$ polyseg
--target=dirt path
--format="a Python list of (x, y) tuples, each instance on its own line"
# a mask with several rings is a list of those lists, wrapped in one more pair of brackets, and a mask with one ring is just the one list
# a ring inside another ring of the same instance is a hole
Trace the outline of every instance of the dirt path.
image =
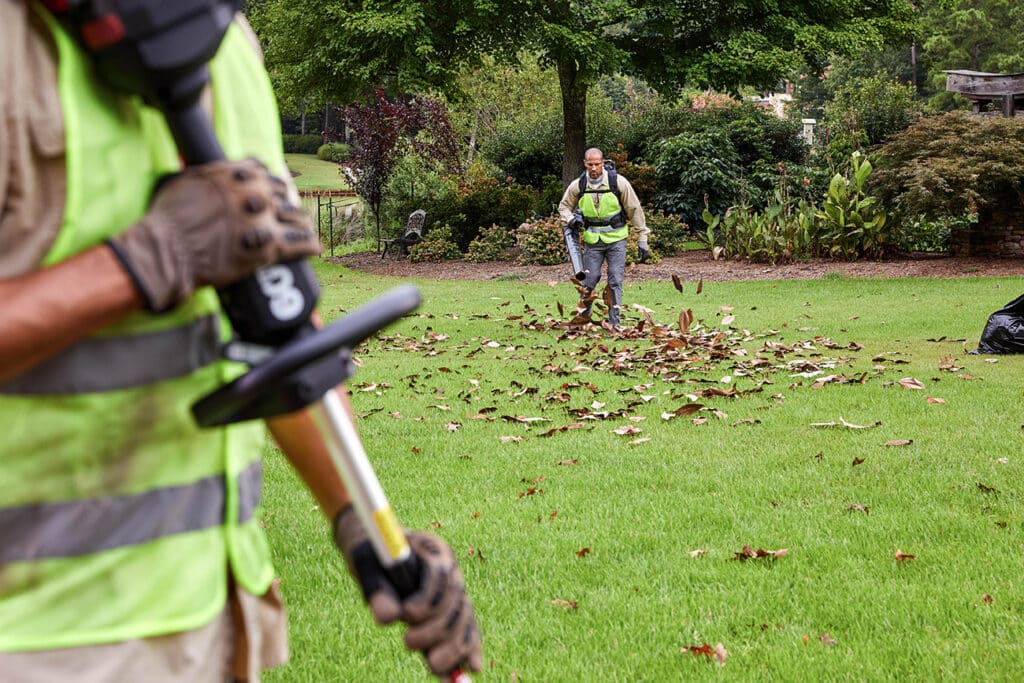
[[(684, 281), (703, 281), (814, 279), (836, 272), (846, 277), (867, 278), (1016, 276), (1024, 275), (1024, 261), (1017, 259), (961, 258), (927, 255), (898, 260), (846, 262), (817, 259), (809, 262), (774, 266), (736, 261), (713, 261), (704, 250), (663, 258), (660, 263), (629, 266), (626, 272), (626, 280), (670, 280), (674, 274)], [(362, 272), (392, 276), (444, 280), (475, 280), (482, 281), (503, 278), (532, 282), (560, 281), (568, 276), (569, 264), (554, 266), (522, 266), (507, 262), (477, 264), (463, 261), (450, 261), (439, 263), (413, 263), (404, 258), (388, 256), (383, 260), (376, 252), (361, 252), (334, 258), (334, 262)]]

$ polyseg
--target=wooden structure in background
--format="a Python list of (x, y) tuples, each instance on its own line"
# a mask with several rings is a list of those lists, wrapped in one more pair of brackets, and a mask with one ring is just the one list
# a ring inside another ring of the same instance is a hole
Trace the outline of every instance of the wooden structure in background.
[(972, 110), (976, 113), (980, 113), (983, 107), (998, 100), (1001, 104), (1002, 115), (1006, 117), (1014, 117), (1017, 109), (1024, 109), (1024, 73), (1000, 74), (967, 70), (946, 70), (947, 76), (946, 90), (958, 93), (972, 101)]

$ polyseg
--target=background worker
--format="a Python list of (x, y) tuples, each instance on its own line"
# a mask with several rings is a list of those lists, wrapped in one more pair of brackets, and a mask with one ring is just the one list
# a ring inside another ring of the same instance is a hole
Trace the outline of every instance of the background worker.
[(560, 218), (571, 227), (582, 229), (584, 242), (583, 267), (587, 273), (582, 284), (586, 291), (579, 304), (580, 315), (589, 318), (591, 314), (592, 294), (600, 280), (602, 263), (607, 262), (607, 285), (613, 295), (608, 314), (608, 323), (614, 328), (620, 328), (620, 310), (627, 252), (627, 238), (630, 225), (637, 231), (640, 261), (645, 262), (649, 255), (648, 242), (649, 230), (646, 225), (644, 213), (636, 194), (628, 180), (611, 169), (606, 169), (602, 151), (596, 148), (586, 150), (584, 159), (585, 173), (567, 187), (558, 207)]
[[(215, 287), (241, 279), (262, 265), (313, 255), (319, 250), (307, 216), (289, 200), (295, 190), (266, 169), (287, 177), (274, 98), (245, 24), (232, 25), (211, 65), (213, 123), (230, 160), (182, 170), (174, 144), (160, 115), (133, 97), (118, 95), (96, 80), (87, 56), (58, 21), (34, 2), (0, 1), (0, 421), (4, 426), (0, 465), (0, 677), (7, 683), (63, 681), (259, 681), (259, 671), (287, 659), (284, 616), (258, 508), (264, 425), (253, 422), (200, 431), (188, 407), (241, 371), (219, 355), (225, 337)], [(295, 465), (333, 525), (335, 540), (378, 622), (405, 621), (407, 646), (424, 652), (433, 671), (442, 676), (462, 662), (478, 670), (481, 654), (476, 621), (450, 548), (434, 535), (410, 534), (410, 543), (423, 568), (419, 590), (400, 601), (375, 563), (339, 478), (325, 457)], [(299, 412), (267, 421), (279, 441), (302, 440), (310, 418)], [(153, 192), (158, 177), (178, 173)]]

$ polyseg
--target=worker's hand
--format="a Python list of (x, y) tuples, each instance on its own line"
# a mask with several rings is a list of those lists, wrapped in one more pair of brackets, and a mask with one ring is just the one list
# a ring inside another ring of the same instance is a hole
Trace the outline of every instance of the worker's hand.
[(388, 575), (377, 560), (366, 534), (353, 508), (349, 505), (337, 515), (334, 527), (335, 541), (344, 556), (350, 572), (361, 586), (364, 596), (376, 621), (382, 625), (401, 620), (409, 626), (404, 638), (408, 649), (422, 651), (431, 670), (438, 677), (445, 677), (455, 669), (467, 666), (474, 671), (479, 671), (482, 663), (481, 640), (472, 605), (465, 592), (462, 576), (451, 549), (444, 541), (434, 535), (422, 533), (407, 533), (407, 539), (419, 564), (418, 584), (410, 595), (400, 597)]
[(639, 259), (639, 263), (646, 263), (650, 255), (647, 239), (642, 239), (638, 241)]
[(575, 232), (581, 230), (584, 225), (584, 221), (582, 213), (579, 209), (574, 210), (571, 218), (568, 223), (568, 227)]
[(316, 254), (320, 250), (309, 218), (302, 209), (288, 203), (286, 186), (280, 179), (272, 177), (265, 166), (254, 159), (233, 162), (219, 161), (185, 169), (158, 188), (149, 211), (144, 218), (108, 242), (142, 294), (148, 310), (155, 312), (167, 310), (186, 298), (198, 287), (208, 285), (217, 287), (240, 280), (262, 266)]

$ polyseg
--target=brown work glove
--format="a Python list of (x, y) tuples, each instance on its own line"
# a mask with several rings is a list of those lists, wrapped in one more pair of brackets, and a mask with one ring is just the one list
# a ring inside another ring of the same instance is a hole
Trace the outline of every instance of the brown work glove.
[(108, 242), (144, 298), (147, 309), (153, 312), (165, 311), (185, 299), (198, 287), (208, 285), (218, 287), (240, 280), (262, 266), (316, 254), (320, 249), (305, 211), (288, 203), (286, 186), (281, 180), (271, 176), (266, 167), (253, 158), (241, 161), (219, 161), (187, 168), (159, 187), (148, 213), (138, 222)]
[(470, 599), (465, 593), (463, 579), (451, 549), (444, 541), (434, 535), (422, 533), (407, 533), (407, 539), (420, 565), (419, 582), (413, 593), (401, 598), (388, 575), (377, 560), (363, 527), (352, 507), (347, 505), (336, 517), (334, 527), (335, 541), (345, 559), (350, 572), (361, 586), (365, 598), (376, 621), (383, 625), (399, 620), (409, 625), (404, 639), (408, 649), (422, 651), (431, 670), (437, 677), (445, 677), (458, 668), (467, 666), (473, 671), (479, 671), (482, 663), (481, 640)]

